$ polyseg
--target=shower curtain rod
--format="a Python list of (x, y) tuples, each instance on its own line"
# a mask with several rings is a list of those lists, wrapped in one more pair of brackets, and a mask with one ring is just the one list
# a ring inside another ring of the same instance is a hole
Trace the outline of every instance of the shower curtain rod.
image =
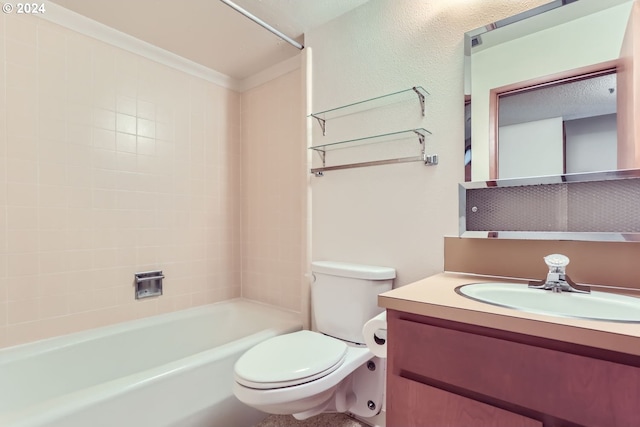
[(274, 34), (298, 49), (302, 50), (304, 46), (268, 24), (259, 18), (229, 0), (219, 0), (222, 2), (256, 23)]

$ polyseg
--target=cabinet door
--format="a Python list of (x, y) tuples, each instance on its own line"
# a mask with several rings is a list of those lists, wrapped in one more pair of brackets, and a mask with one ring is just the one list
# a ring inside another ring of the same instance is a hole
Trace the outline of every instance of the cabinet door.
[(640, 400), (640, 369), (629, 364), (610, 361), (497, 338), (399, 318), (393, 313), (387, 314), (388, 324), (388, 366), (390, 375), (399, 375), (410, 378), (424, 378), (427, 384), (446, 384), (448, 390), (465, 390), (471, 395), (482, 395), (484, 401), (501, 401), (542, 414), (562, 422), (589, 427), (639, 427), (638, 404)]
[(535, 427), (541, 427), (544, 425), (539, 421), (474, 400), (417, 382), (395, 375), (390, 375), (387, 394), (387, 426), (392, 427)]

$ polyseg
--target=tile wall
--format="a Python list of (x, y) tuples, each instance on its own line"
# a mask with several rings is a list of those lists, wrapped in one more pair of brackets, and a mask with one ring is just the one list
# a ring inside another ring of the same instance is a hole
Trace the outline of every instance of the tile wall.
[(303, 311), (302, 300), (302, 285), (306, 268), (306, 254), (304, 233), (306, 217), (306, 190), (307, 180), (306, 147), (303, 128), (305, 122), (302, 102), (302, 71), (298, 69), (251, 90), (244, 92), (242, 96), (242, 150), (243, 154), (242, 189), (242, 292), (244, 297), (264, 302), (297, 311)]
[[(3, 14), (0, 18), (0, 347), (239, 296), (241, 275), (240, 252), (241, 206), (249, 201), (240, 199), (240, 98), (239, 94), (39, 19)], [(134, 300), (133, 273), (161, 267), (166, 276), (164, 297), (138, 301)], [(289, 209), (286, 200), (280, 200), (274, 209)], [(272, 188), (261, 189), (256, 183), (255, 192), (269, 194)], [(265, 300), (282, 298), (270, 291)], [(260, 250), (271, 252), (273, 248), (260, 246)]]

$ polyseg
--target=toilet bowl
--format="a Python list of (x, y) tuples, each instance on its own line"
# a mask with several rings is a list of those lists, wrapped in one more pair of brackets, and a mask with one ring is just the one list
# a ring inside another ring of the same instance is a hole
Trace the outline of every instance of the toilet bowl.
[(377, 294), (391, 289), (396, 270), (388, 268), (322, 261), (312, 263), (314, 282), (311, 287), (313, 315), (318, 332), (305, 330), (270, 338), (250, 349), (238, 359), (234, 367), (235, 375), (234, 393), (241, 402), (267, 413), (278, 414), (291, 414), (300, 420), (328, 411), (349, 412), (362, 417), (373, 417), (381, 410), (384, 394), (385, 360), (377, 357), (364, 345), (362, 329), (366, 321), (383, 311), (377, 306)]
[(268, 340), (254, 347), (244, 354), (235, 366), (235, 376), (234, 393), (243, 403), (265, 412), (275, 414), (292, 414), (300, 420), (326, 411), (349, 412), (366, 417), (374, 416), (378, 412), (382, 402), (384, 375), (384, 362), (373, 355), (367, 347), (348, 345), (342, 341), (316, 332), (300, 331)]

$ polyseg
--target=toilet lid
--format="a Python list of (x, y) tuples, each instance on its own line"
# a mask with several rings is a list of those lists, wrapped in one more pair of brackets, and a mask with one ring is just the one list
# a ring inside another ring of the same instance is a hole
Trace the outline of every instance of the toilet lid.
[(264, 389), (285, 387), (308, 382), (326, 375), (338, 368), (345, 359), (347, 351), (347, 345), (340, 340), (318, 333), (304, 330), (298, 332), (282, 335), (268, 339), (258, 344), (242, 355), (235, 365), (235, 373), (236, 379), (240, 384), (253, 388)]

